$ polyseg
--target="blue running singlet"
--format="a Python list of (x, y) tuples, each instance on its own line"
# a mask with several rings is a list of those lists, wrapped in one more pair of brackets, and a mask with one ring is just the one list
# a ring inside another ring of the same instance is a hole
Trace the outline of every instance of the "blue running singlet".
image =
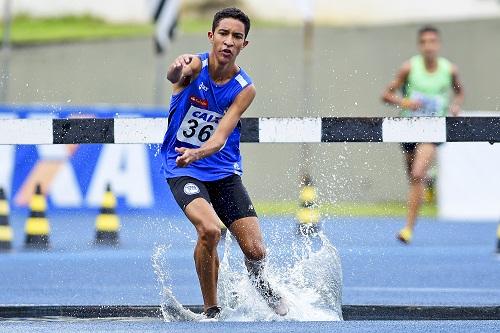
[(177, 167), (176, 158), (180, 155), (175, 151), (175, 147), (199, 148), (213, 135), (221, 119), (239, 93), (246, 87), (252, 83), (251, 79), (241, 67), (239, 72), (225, 84), (221, 85), (215, 84), (210, 76), (208, 68), (209, 54), (205, 53), (198, 55), (202, 63), (202, 69), (196, 78), (183, 90), (176, 94), (172, 95), (170, 105), (168, 117), (168, 126), (161, 149), (161, 153), (163, 161), (163, 171), (166, 178), (171, 178), (183, 176), (189, 176), (202, 181), (214, 181), (235, 174), (242, 175), (241, 155), (239, 147), (241, 130), (241, 121), (229, 136), (224, 147), (218, 152), (194, 162), (185, 167)]

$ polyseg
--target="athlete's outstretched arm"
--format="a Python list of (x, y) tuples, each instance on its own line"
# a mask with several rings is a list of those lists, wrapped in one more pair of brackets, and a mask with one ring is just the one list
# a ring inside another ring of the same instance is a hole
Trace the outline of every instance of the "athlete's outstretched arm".
[(190, 54), (184, 54), (177, 57), (174, 61), (169, 67), (167, 73), (167, 79), (173, 84), (174, 88), (174, 93), (178, 92), (188, 85), (192, 80), (199, 72), (201, 68), (201, 61), (196, 55)]
[(419, 102), (400, 97), (397, 93), (397, 90), (401, 88), (405, 83), (410, 72), (411, 68), (410, 62), (405, 62), (399, 70), (394, 79), (387, 87), (382, 94), (382, 98), (383, 102), (397, 106), (403, 108), (408, 108), (414, 110), (418, 109), (421, 106)]
[(459, 78), (458, 69), (455, 65), (453, 65), (452, 70), (452, 88), (454, 92), (454, 97), (451, 103), (450, 104), (450, 113), (454, 116), (458, 116), (459, 113), (462, 105), (464, 101), (464, 91), (462, 83)]
[(237, 125), (243, 113), (245, 112), (252, 102), (256, 94), (255, 86), (249, 85), (239, 93), (221, 120), (212, 137), (199, 148), (195, 149), (186, 148), (186, 147), (175, 148), (176, 151), (181, 154), (176, 161), (177, 165), (182, 167), (202, 158), (209, 156), (221, 150), (224, 146), (229, 136)]

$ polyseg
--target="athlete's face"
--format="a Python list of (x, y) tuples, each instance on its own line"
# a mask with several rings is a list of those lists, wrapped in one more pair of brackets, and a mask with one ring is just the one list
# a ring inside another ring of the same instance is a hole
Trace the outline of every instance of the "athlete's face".
[(419, 49), (422, 56), (427, 59), (434, 59), (437, 57), (440, 50), (440, 39), (438, 34), (432, 31), (428, 31), (421, 34), (419, 38)]
[(219, 63), (224, 64), (234, 62), (239, 52), (249, 43), (245, 38), (245, 26), (241, 21), (231, 18), (225, 18), (220, 21), (214, 32), (210, 31), (208, 34), (209, 39), (212, 44), (213, 51)]

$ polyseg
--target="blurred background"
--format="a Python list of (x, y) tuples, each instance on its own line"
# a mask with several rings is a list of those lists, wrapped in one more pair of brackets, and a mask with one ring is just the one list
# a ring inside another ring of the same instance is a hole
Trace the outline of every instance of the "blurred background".
[[(167, 117), (171, 88), (166, 79), (167, 67), (178, 54), (204, 52), (211, 48), (207, 38), (214, 12), (223, 7), (239, 6), (253, 19), (247, 46), (237, 61), (253, 78), (258, 95), (244, 117), (396, 117), (399, 111), (382, 103), (381, 94), (405, 60), (418, 53), (416, 32), (423, 24), (433, 24), (441, 30), (442, 54), (458, 66), (465, 91), (464, 116), (500, 116), (500, 0), (272, 0), (0, 0), (1, 21), (0, 84), (0, 118), (137, 117)], [(498, 259), (492, 253), (500, 251), (500, 228), (494, 236), (500, 217), (500, 145), (484, 143), (447, 143), (440, 147), (437, 162), (428, 175), (426, 198), (414, 243), (404, 249), (394, 236), (405, 220), (408, 186), (401, 148), (395, 143), (265, 144), (242, 143), (244, 181), (260, 215), (271, 258), (280, 265), (290, 252), (304, 247), (296, 234), (296, 212), (308, 201), (318, 204), (326, 235), (339, 250), (344, 278), (344, 304), (371, 304), (498, 305), (500, 300)], [(0, 245), (14, 249), (0, 256), (1, 304), (159, 304), (158, 285), (168, 275), (173, 280), (173, 293), (184, 305), (201, 303), (197, 280), (191, 257), (196, 235), (172, 197), (160, 170), (159, 145), (81, 145), (0, 145)], [(34, 224), (37, 215), (50, 219), (50, 242), (43, 243), (50, 251), (29, 251), (28, 239), (49, 237), (49, 222), (45, 219), (41, 227)], [(107, 232), (119, 248), (95, 248), (101, 234)], [(303, 191), (300, 181), (305, 172), (311, 175), (317, 194)], [(152, 260), (167, 257), (169, 265), (155, 277)], [(33, 196), (39, 183), (41, 193)], [(335, 259), (328, 255), (325, 262)]]
[[(201, 52), (210, 49), (206, 35), (214, 12), (221, 7), (237, 5), (249, 13), (253, 24), (248, 38), (250, 43), (239, 58), (239, 63), (252, 76), (259, 95), (244, 116), (251, 117), (335, 117), (398, 116), (397, 111), (381, 103), (381, 93), (402, 63), (417, 52), (416, 31), (425, 23), (432, 23), (442, 30), (443, 55), (458, 65), (465, 88), (466, 100), (463, 109), (470, 112), (484, 111), (496, 115), (500, 108), (500, 51), (500, 0), (418, 1), (374, 0), (341, 1), (307, 0), (246, 1), (204, 0), (165, 1), (159, 0), (15, 0), (2, 0), (2, 69), (0, 98), (2, 115), (6, 117), (107, 116), (166, 115), (171, 89), (165, 77), (167, 67), (178, 54)], [(263, 213), (290, 213), (296, 205), (302, 168), (308, 168), (318, 188), (319, 200), (332, 214), (404, 215), (407, 184), (399, 144), (341, 144), (312, 144), (305, 148), (296, 144), (258, 144), (242, 144), (245, 183)], [(59, 159), (63, 166), (54, 171), (46, 185), (50, 207), (64, 208), (98, 207), (106, 183), (111, 183), (121, 207), (142, 209), (159, 208), (176, 209), (161, 177), (157, 146), (115, 147), (81, 146), (71, 150), (59, 147), (0, 146), (0, 184), (12, 198), (14, 207), (25, 207), (34, 188), (34, 169), (42, 160)], [(435, 216), (439, 210), (435, 200), (442, 203), (442, 212), (452, 212), (463, 205), (453, 195), (475, 203), (476, 211), (463, 212), (459, 217), (495, 219), (499, 216), (499, 178), (489, 173), (498, 161), (498, 146), (461, 144), (466, 148), (454, 148), (447, 145), (441, 149), (442, 167), (450, 168), (463, 179), (464, 188), (453, 178), (447, 181), (448, 194), (438, 190), (423, 210), (424, 216)], [(456, 158), (478, 160), (476, 164), (456, 162)], [(451, 173), (434, 168), (432, 177)], [(443, 217), (453, 217), (453, 213), (444, 213)], [(456, 206), (443, 206), (454, 201)], [(122, 161), (110, 165), (112, 159)]]

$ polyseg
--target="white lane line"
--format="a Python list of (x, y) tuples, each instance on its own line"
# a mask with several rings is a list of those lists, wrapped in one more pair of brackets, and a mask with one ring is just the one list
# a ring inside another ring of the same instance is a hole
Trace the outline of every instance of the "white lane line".
[(397, 287), (344, 287), (344, 290), (355, 291), (362, 291), (385, 292), (428, 292), (451, 293), (500, 293), (500, 289), (484, 288), (428, 288), (430, 287), (425, 288), (407, 287), (409, 288)]

